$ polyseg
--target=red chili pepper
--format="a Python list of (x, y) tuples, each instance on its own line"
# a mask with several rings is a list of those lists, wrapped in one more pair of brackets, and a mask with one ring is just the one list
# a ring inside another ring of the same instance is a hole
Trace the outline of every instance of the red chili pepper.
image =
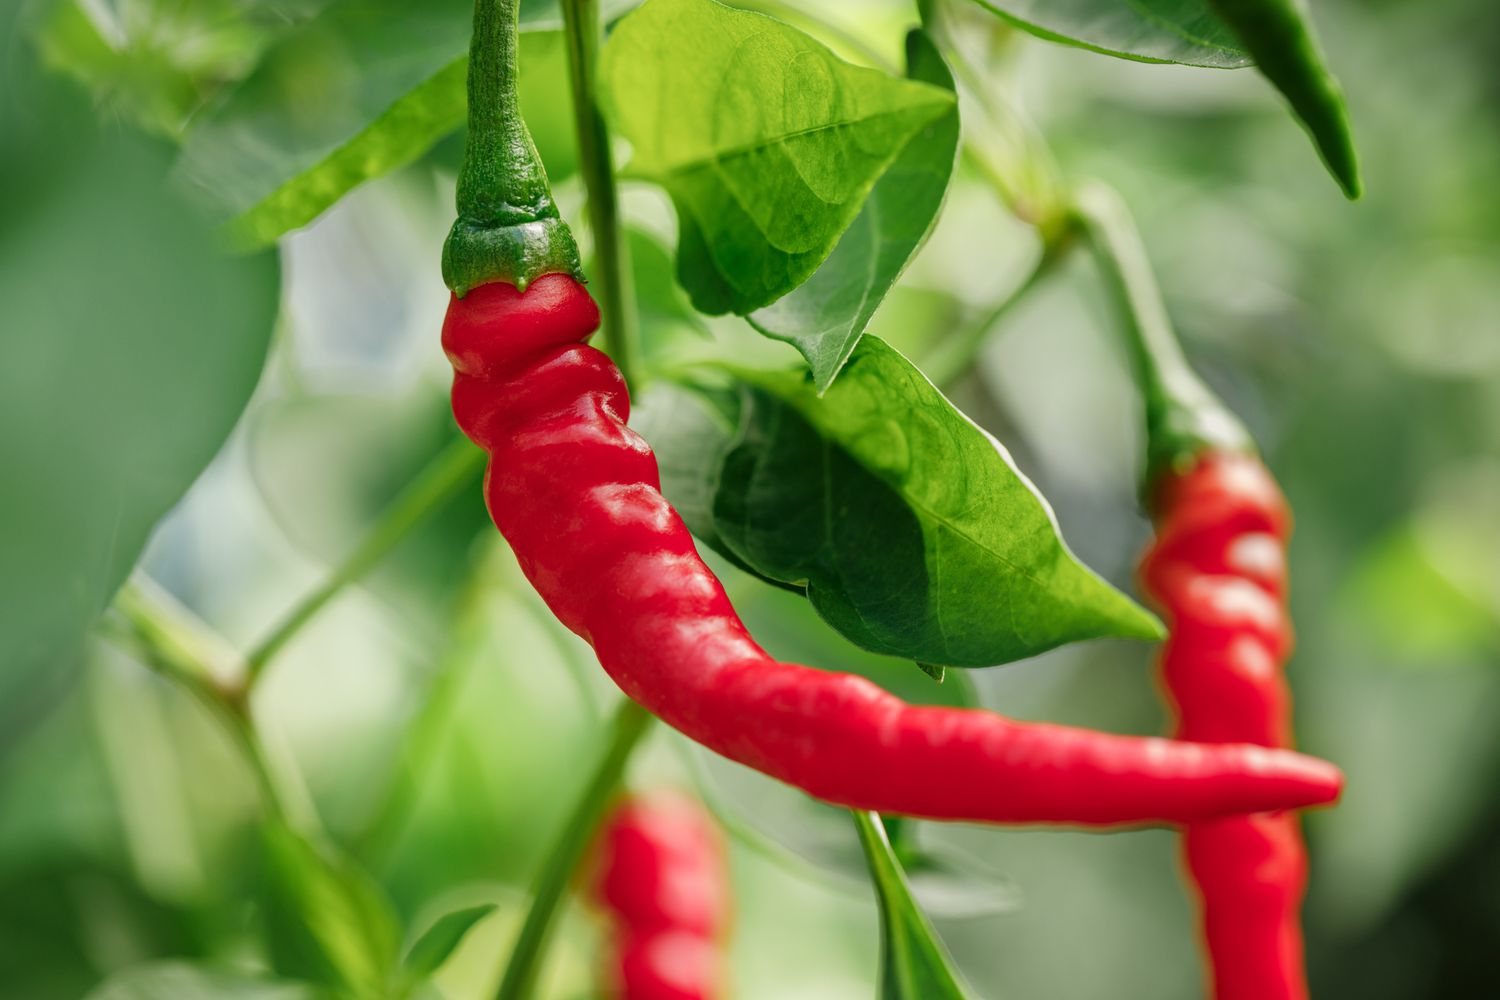
[(532, 583), (564, 624), (593, 645), (604, 667), (626, 694), (698, 743), (828, 801), (854, 808), (949, 820), (1109, 825), (1187, 822), (1231, 814), (1326, 803), (1337, 797), (1342, 777), (1334, 766), (1289, 752), (1248, 746), (1207, 746), (1013, 721), (988, 711), (910, 706), (863, 678), (777, 662), (752, 641), (713, 574), (700, 560), (686, 527), (660, 493), (657, 463), (647, 443), (626, 426), (630, 403), (621, 375), (605, 355), (583, 344), (598, 323), (598, 310), (586, 290), (567, 274), (537, 277), (524, 293), (504, 282), (487, 283), (450, 302), (442, 343), (457, 372), (452, 397), (457, 422), (491, 457), (485, 491), (490, 512)]
[(676, 796), (659, 794), (620, 802), (603, 827), (597, 847), (598, 868), (594, 896), (611, 921), (610, 956), (607, 965), (608, 996), (622, 1000), (710, 1000), (723, 996), (726, 973), (723, 952), (730, 914), (724, 846), (717, 828), (696, 802)]
[[(1285, 606), (1286, 580), (1284, 549), (1291, 518), (1277, 486), (1260, 461), (1247, 453), (1207, 452), (1184, 473), (1167, 472), (1159, 484), (1155, 503), (1159, 536), (1141, 566), (1145, 586), (1160, 604), (1173, 632), (1160, 661), (1163, 681), (1177, 714), (1179, 738), (1210, 743), (1251, 742), (1270, 747), (1291, 746), (1291, 699), (1281, 668), (1293, 644)], [(1216, 1000), (1302, 1000), (1307, 996), (1299, 913), (1307, 876), (1307, 862), (1296, 815), (1279, 811), (1191, 824), (1183, 831), (1187, 866), (1197, 887)]]
[(703, 746), (831, 802), (854, 808), (938, 819), (1112, 825), (1194, 821), (1232, 814), (1329, 802), (1338, 796), (1342, 776), (1333, 766), (1297, 754), (1245, 745), (1209, 746), (1012, 721), (991, 712), (910, 706), (863, 678), (777, 662), (752, 641), (680, 519), (660, 493), (657, 463), (648, 445), (626, 426), (630, 402), (621, 374), (604, 354), (583, 345), (600, 322), (597, 306), (576, 278), (578, 255), (519, 113), (516, 91), (516, 0), (477, 0), (469, 69), (469, 131), (457, 191), (458, 218), (444, 247), (444, 280), (453, 291), (442, 340), (456, 371), (452, 400), (459, 427), (491, 455), (485, 486), (488, 509), (534, 586), (564, 624), (593, 645), (605, 669), (628, 696)]

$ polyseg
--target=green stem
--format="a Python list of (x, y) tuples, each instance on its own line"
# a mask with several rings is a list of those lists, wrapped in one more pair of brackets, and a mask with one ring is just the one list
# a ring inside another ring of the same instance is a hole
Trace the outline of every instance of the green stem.
[(533, 888), (533, 902), (523, 924), (496, 996), (498, 1000), (519, 1000), (533, 996), (541, 962), (565, 890), (593, 838), (630, 757), (652, 719), (645, 709), (626, 699), (615, 713), (610, 739), (582, 795), (565, 820), (560, 833), (536, 877)]
[(1168, 469), (1179, 468), (1206, 449), (1243, 451), (1254, 449), (1248, 433), (1230, 410), (1207, 388), (1188, 364), (1175, 334), (1139, 232), (1123, 200), (1108, 186), (1095, 182), (1079, 185), (1074, 201), (1076, 222), (1088, 236), (1118, 309), (1121, 329), (1145, 403), (1148, 438), (1146, 483), (1150, 486)]
[(271, 660), (346, 586), (362, 577), (418, 524), (467, 485), (485, 461), (484, 453), (464, 439), (457, 439), (433, 459), (429, 464), (395, 499), (364, 538), (320, 586), (302, 599), (246, 658), (245, 687), (253, 687)]
[(854, 820), (875, 892), (882, 931), (880, 995), (923, 996), (964, 998), (970, 996), (952, 965), (952, 961), (930, 921), (915, 900), (908, 879), (879, 814), (855, 810), (850, 813)]
[(587, 193), (587, 207), (593, 239), (595, 276), (598, 283), (604, 345), (633, 391), (640, 388), (634, 289), (631, 279), (628, 252), (620, 220), (617, 184), (607, 128), (597, 101), (597, 54), (603, 36), (599, 0), (561, 0), (581, 170)]
[(476, 0), (467, 78), (468, 128), (456, 195), (458, 217), (443, 248), (443, 273), (446, 284), (462, 297), (471, 288), (490, 281), (507, 281), (522, 290), (537, 276), (555, 271), (581, 277), (577, 248), (554, 203), (542, 162), (520, 112), (518, 92), (518, 0)]
[(242, 691), (226, 681), (239, 670), (226, 643), (147, 579), (139, 576), (124, 585), (112, 607), (146, 665), (193, 696), (219, 721), (239, 750), (256, 783), (268, 818), (285, 822), (289, 812), (278, 789), (273, 770), (263, 750)]
[(941, 341), (920, 367), (935, 385), (945, 389), (969, 371), (992, 331), (1010, 312), (1056, 270), (1058, 262), (1065, 257), (1072, 240), (1064, 240), (1045, 245), (1035, 265), (1025, 279), (1010, 293), (976, 319)]

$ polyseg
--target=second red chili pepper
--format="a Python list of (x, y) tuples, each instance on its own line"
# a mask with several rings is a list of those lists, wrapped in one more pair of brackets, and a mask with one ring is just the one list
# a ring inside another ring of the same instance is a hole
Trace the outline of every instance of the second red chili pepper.
[[(1292, 745), (1290, 692), (1280, 669), (1293, 643), (1285, 607), (1286, 583), (1284, 548), (1291, 518), (1274, 481), (1259, 460), (1248, 454), (1212, 451), (1198, 457), (1186, 472), (1164, 474), (1154, 499), (1158, 538), (1141, 566), (1144, 583), (1163, 609), (1172, 632), (1161, 659), (1162, 679), (1178, 716), (1178, 738), (1211, 743), (1251, 742), (1275, 748)], [(1220, 1000), (1303, 1000), (1307, 996), (1299, 913), (1307, 877), (1307, 862), (1296, 815), (1278, 811), (1191, 824), (1183, 831), (1186, 862), (1199, 898), (1204, 935), (1212, 965), (1213, 996)]]
[(713, 1000), (724, 995), (726, 971), (723, 953), (730, 908), (724, 846), (716, 825), (695, 801), (659, 792), (648, 797), (633, 797), (618, 804), (604, 825), (598, 841), (595, 898), (610, 920), (609, 957), (605, 964), (608, 996), (621, 1000)]

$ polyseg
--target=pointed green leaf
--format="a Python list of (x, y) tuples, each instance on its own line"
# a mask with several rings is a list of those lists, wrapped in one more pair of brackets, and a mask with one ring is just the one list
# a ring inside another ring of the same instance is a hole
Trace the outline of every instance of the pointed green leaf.
[[(827, 259), (805, 283), (772, 304), (748, 315), (749, 322), (766, 335), (792, 343), (806, 357), (819, 390), (826, 389), (855, 347), (866, 326), (930, 230), (941, 207), (955, 161), (959, 136), (957, 104), (910, 138), (899, 155), (874, 186), (856, 218)], [(914, 30), (907, 37), (908, 76), (953, 91), (953, 77), (926, 32)]]
[(1345, 100), (1315, 37), (1306, 0), (1131, 0), (973, 0), (977, 4), (1039, 37), (1125, 58), (1154, 62), (1170, 62), (1213, 68), (1240, 68), (1255, 63), (1266, 78), (1282, 93), (1312, 139), (1328, 169), (1349, 197), (1358, 198), (1362, 188)]
[(1214, 68), (1234, 68), (1248, 65), (1251, 61), (1232, 31), (1210, 9), (1207, 0), (978, 0), (974, 2), (1038, 37), (1115, 56), (1146, 62), (1167, 62)]
[(661, 184), (672, 197), (679, 217), (679, 279), (703, 313), (750, 312), (786, 294), (814, 273), (859, 212), (867, 193), (913, 135), (952, 109), (954, 95), (936, 86), (897, 78), (846, 63), (808, 35), (764, 15), (735, 10), (710, 0), (650, 0), (618, 24), (603, 52), (600, 75), (603, 103), (612, 126), (633, 145), (629, 172)]
[(901, 355), (874, 336), (865, 336), (834, 387), (820, 397), (808, 375), (738, 370), (738, 404), (683, 430), (691, 457), (681, 460), (670, 453), (685, 442), (660, 438), (669, 486), (686, 494), (689, 524), (707, 542), (768, 579), (804, 588), (815, 609), (840, 633), (864, 648), (933, 665), (975, 667), (1010, 662), (1068, 642), (1103, 636), (1160, 638), (1160, 625), (1154, 618), (1075, 559), (1061, 538), (1051, 510), (1000, 444), (961, 414)]
[(1362, 184), (1344, 97), (1317, 40), (1305, 0), (1208, 0), (1209, 5), (1232, 29), (1254, 59), (1261, 73), (1282, 93), (1309, 134), (1331, 174), (1351, 199), (1360, 197)]
[(403, 961), (403, 970), (412, 981), (418, 981), (436, 972), (451, 955), (473, 927), (497, 909), (496, 904), (482, 904), (450, 912), (442, 916), (412, 944)]
[(881, 926), (881, 968), (878, 997), (882, 1000), (940, 1000), (945, 997), (963, 1000), (971, 995), (962, 983), (932, 925), (913, 898), (909, 884), (876, 813), (852, 812), (875, 891)]

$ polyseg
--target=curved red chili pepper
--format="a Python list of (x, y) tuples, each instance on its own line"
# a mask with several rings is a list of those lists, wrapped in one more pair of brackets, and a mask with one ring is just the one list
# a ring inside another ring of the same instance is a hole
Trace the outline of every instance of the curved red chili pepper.
[(723, 949), (730, 913), (724, 845), (716, 827), (695, 801), (659, 793), (648, 798), (633, 798), (618, 804), (602, 828), (597, 849), (598, 868), (594, 896), (611, 920), (611, 952), (607, 967), (608, 995), (619, 1000), (710, 1000), (724, 995), (725, 969)]
[(846, 807), (948, 820), (1113, 825), (1186, 822), (1232, 814), (1326, 803), (1338, 797), (1342, 778), (1332, 765), (1289, 752), (1245, 745), (1209, 746), (1012, 721), (989, 711), (910, 706), (861, 677), (777, 662), (752, 640), (677, 515), (660, 493), (657, 463), (647, 443), (626, 426), (630, 403), (621, 375), (605, 355), (583, 344), (598, 324), (598, 309), (582, 286), (565, 274), (539, 276), (524, 293), (500, 281), (451, 299), (442, 341), (456, 372), (452, 401), (458, 424), (491, 455), (485, 489), (488, 508), (527, 576), (563, 624), (592, 644), (603, 666), (625, 693), (678, 730), (717, 753)]
[[(1286, 589), (1284, 543), (1290, 529), (1290, 515), (1276, 485), (1260, 461), (1246, 454), (1210, 453), (1200, 458), (1184, 475), (1171, 475), (1160, 484), (1157, 502), (1158, 538), (1142, 564), (1145, 587), (1160, 603), (1173, 632), (1160, 661), (1164, 684), (1177, 713), (1179, 738), (1212, 743), (1251, 742), (1269, 747), (1291, 746), (1291, 697), (1280, 667), (1292, 649), (1291, 629), (1284, 605)], [(1299, 910), (1307, 878), (1306, 856), (1295, 815), (1280, 811), (1191, 824), (1183, 831), (1187, 865), (1198, 892), (1216, 1000), (1303, 1000), (1307, 997)]]

